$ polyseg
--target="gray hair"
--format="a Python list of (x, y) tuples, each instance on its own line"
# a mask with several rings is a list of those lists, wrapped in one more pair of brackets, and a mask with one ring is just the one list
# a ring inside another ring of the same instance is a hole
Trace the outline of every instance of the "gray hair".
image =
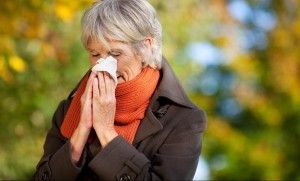
[[(107, 39), (110, 38), (114, 40), (125, 42), (130, 44), (143, 59), (143, 65), (158, 69), (161, 69), (162, 53), (161, 49), (162, 41), (162, 29), (155, 10), (146, 0), (104, 0), (95, 2), (84, 14), (82, 18), (82, 43), (86, 48), (89, 40), (90, 39), (97, 39), (107, 47), (109, 48)], [(144, 43), (144, 39), (149, 36), (153, 38), (153, 46), (150, 55), (145, 53), (146, 47)]]

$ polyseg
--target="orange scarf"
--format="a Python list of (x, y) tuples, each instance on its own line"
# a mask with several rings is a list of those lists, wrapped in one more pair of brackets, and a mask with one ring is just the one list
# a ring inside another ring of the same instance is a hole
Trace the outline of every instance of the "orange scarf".
[[(133, 79), (127, 82), (121, 83), (117, 85), (116, 90), (116, 111), (114, 127), (117, 133), (122, 136), (130, 143), (132, 143), (141, 120), (144, 118), (145, 112), (149, 104), (151, 96), (153, 94), (159, 79), (159, 71), (151, 68), (147, 67), (142, 70), (142, 72)], [(80, 114), (81, 106), (80, 99), (85, 89), (89, 75), (87, 73), (81, 82), (77, 90), (75, 95), (72, 100), (63, 122), (60, 130), (63, 136), (70, 138), (77, 127), (80, 120)]]

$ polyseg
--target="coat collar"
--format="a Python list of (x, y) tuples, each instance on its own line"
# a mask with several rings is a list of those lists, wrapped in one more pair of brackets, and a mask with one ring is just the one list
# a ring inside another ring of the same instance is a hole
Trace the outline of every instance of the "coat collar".
[(163, 58), (162, 65), (160, 72), (161, 79), (157, 88), (150, 102), (150, 104), (145, 114), (145, 116), (143, 120), (142, 120), (135, 137), (133, 144), (135, 144), (141, 141), (151, 135), (163, 129), (163, 125), (161, 123), (155, 116), (152, 110), (153, 105), (157, 101), (159, 97), (164, 97), (181, 106), (189, 108), (193, 108), (194, 106), (189, 100), (178, 80), (175, 75), (170, 66), (165, 58)]
[(165, 58), (164, 57), (162, 62), (161, 77), (161, 82), (160, 82), (158, 87), (157, 90), (158, 97), (163, 97), (167, 98), (175, 103), (185, 107), (191, 108), (195, 107), (194, 106), (190, 101), (187, 96), (184, 90), (180, 84), (178, 79)]

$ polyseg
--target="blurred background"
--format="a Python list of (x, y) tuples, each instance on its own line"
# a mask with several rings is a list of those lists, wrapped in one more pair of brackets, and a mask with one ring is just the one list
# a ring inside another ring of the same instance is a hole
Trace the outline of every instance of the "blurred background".
[[(163, 51), (193, 102), (206, 111), (208, 120), (207, 130), (204, 134), (203, 147), (195, 179), (252, 179), (265, 180), (300, 179), (300, 156), (299, 152), (300, 122), (300, 13), (298, 0), (183, 0), (149, 0), (157, 10), (163, 27)], [(60, 100), (64, 99), (88, 69), (87, 55), (80, 41), (80, 19), (84, 9), (91, 4), (92, 0), (71, 1), (67, 0), (2, 0), (0, 4), (0, 150), (0, 179), (27, 179), (31, 177), (40, 158), (47, 130), (50, 128), (52, 116)]]

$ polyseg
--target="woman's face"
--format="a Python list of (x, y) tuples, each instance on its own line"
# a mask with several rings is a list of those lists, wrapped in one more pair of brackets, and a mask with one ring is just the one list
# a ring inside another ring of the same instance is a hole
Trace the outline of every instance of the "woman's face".
[(98, 41), (93, 40), (89, 40), (87, 47), (87, 50), (89, 54), (89, 59), (91, 66), (95, 65), (97, 60), (101, 58), (105, 58), (109, 56), (111, 56), (117, 59), (117, 73), (118, 83), (122, 83), (131, 80), (141, 72), (142, 68), (142, 61), (140, 57), (133, 50), (130, 45), (119, 41), (109, 41), (108, 43), (110, 47), (110, 50), (108, 49), (102, 44)]

